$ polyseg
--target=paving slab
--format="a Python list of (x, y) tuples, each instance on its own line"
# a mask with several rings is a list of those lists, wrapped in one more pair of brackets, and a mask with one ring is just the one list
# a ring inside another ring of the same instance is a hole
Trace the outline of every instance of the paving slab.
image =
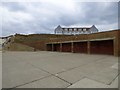
[(106, 85), (96, 81), (86, 78), (83, 79), (72, 85), (67, 88), (109, 88), (109, 85)]
[[(69, 70), (65, 72), (58, 74), (59, 77), (66, 80), (67, 81), (71, 83), (75, 83), (75, 82), (80, 80), (81, 79), (85, 77), (91, 78), (102, 82), (106, 84), (107, 84), (111, 83), (113, 79), (117, 76), (118, 72), (117, 70), (112, 69), (108, 68), (113, 66), (111, 65), (114, 65), (115, 62), (115, 65), (117, 61), (112, 61), (113, 60), (115, 59), (112, 59), (111, 62), (105, 63), (101, 62), (102, 58), (100, 61), (93, 62), (91, 63), (87, 63), (84, 65), (71, 70)], [(107, 68), (109, 69), (106, 69)], [(109, 74), (111, 75), (108, 75)]]
[(49, 77), (36, 81), (22, 86), (16, 88), (65, 88), (69, 86), (70, 84), (54, 76), (49, 76)]
[(87, 78), (82, 79), (79, 81), (68, 87), (69, 88), (118, 88), (118, 76), (113, 82), (112, 84), (108, 85), (104, 84), (100, 82), (98, 82), (94, 80)]
[(34, 60), (30, 61), (32, 60), (28, 61), (28, 62), (35, 66), (39, 68), (41, 68), (53, 74), (58, 73), (63, 71), (67, 71), (69, 69), (84, 65), (88, 63), (93, 62), (102, 58), (106, 56), (100, 56), (96, 55), (96, 56), (91, 55), (90, 57), (90, 55), (86, 56), (85, 54), (78, 54), (64, 53), (60, 53), (56, 54), (55, 52), (56, 56), (47, 56), (38, 60), (32, 61)]
[(119, 70), (118, 69), (118, 63), (115, 63), (111, 68)]
[[(105, 62), (104, 64), (104, 60), (103, 62), (102, 59), (98, 61), (86, 64), (87, 65), (81, 66), (75, 69), (75, 71), (80, 72), (81, 75), (95, 80), (102, 82), (106, 84), (110, 84), (118, 74), (118, 70), (116, 69), (110, 68), (117, 63), (117, 59), (116, 61), (115, 58), (110, 59), (109, 57), (105, 59), (104, 58)], [(110, 61), (109, 62), (107, 61), (108, 59), (109, 58)], [(78, 73), (74, 73), (75, 75)]]
[[(119, 62), (115, 59), (116, 58), (111, 59), (108, 57), (104, 59), (97, 60), (99, 61), (89, 63), (83, 66), (78, 68), (80, 72), (84, 72), (86, 74), (93, 73), (91, 74), (95, 73), (98, 73), (98, 71), (104, 71), (104, 69), (109, 68), (110, 68), (115, 64)], [(106, 59), (108, 59), (109, 58), (109, 62), (107, 61), (106, 63)], [(104, 61), (105, 61), (105, 62), (104, 63)]]
[(104, 83), (108, 85), (110, 85), (114, 79), (118, 76), (118, 70), (114, 69), (107, 68), (103, 70), (102, 70), (97, 73), (90, 74), (86, 74), (86, 78), (87, 77), (94, 80)]
[(77, 69), (73, 69), (59, 74), (58, 75), (59, 77), (73, 84), (74, 83), (84, 78), (86, 76), (82, 74), (84, 73), (79, 72)]
[[(24, 87), (43, 87), (49, 87), (47, 88), (53, 87), (64, 87), (62, 88), (69, 86), (67, 82), (64, 81), (67, 81), (73, 84), (80, 80), (80, 81), (83, 80), (84, 77), (86, 77), (92, 80), (105, 85), (108, 84), (112, 84), (113, 79), (114, 80), (118, 73), (117, 74), (116, 64), (118, 61), (116, 57), (107, 55), (91, 55), (72, 53), (67, 53), (49, 52), (44, 52), (40, 51), (42, 52), (4, 52), (3, 55), (3, 70), (3, 87), (9, 87), (7, 88), (14, 87), (21, 85), (24, 85)], [(52, 75), (58, 75), (56, 76), (52, 76), (52, 78), (47, 78)], [(56, 86), (54, 86), (54, 83), (57, 83)], [(49, 81), (49, 80), (52, 82), (51, 84)], [(28, 84), (33, 84), (33, 86), (31, 85)]]
[(16, 56), (14, 57), (10, 57), (12, 58), (7, 57), (3, 57), (2, 68), (3, 71), (2, 72), (3, 76), (2, 79), (3, 77), (2, 82), (2, 87), (5, 88), (10, 88), (18, 86), (22, 84), (30, 82), (35, 80), (40, 79), (49, 75), (51, 75), (41, 70), (32, 66), (33, 65), (28, 64), (24, 62), (20, 61), (20, 58), (16, 58)]
[(119, 80), (118, 82), (118, 76), (111, 84), (109, 87), (110, 88), (118, 88), (118, 84)]

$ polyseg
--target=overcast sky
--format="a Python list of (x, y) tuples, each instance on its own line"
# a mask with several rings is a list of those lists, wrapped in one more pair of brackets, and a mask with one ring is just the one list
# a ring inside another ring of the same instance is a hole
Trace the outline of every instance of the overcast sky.
[(116, 2), (77, 2), (73, 0), (69, 0), (63, 1), (53, 0), (55, 1), (49, 1), (43, 2), (45, 1), (35, 2), (2, 2), (0, 6), (0, 10), (1, 8), (2, 12), (0, 15), (3, 17), (1, 18), (2, 22), (0, 23), (2, 26), (2, 36), (5, 36), (17, 33), (25, 34), (40, 33), (54, 33), (54, 29), (59, 25), (69, 27), (90, 27), (93, 25), (95, 25), (100, 31), (104, 31), (113, 30), (118, 28), (118, 3)]

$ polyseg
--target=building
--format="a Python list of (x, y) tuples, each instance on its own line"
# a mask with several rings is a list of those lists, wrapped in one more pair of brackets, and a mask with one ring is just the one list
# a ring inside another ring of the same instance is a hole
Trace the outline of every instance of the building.
[(97, 33), (98, 31), (98, 30), (95, 26), (94, 24), (92, 27), (80, 27), (68, 28), (64, 27), (64, 28), (59, 25), (55, 30), (55, 34), (60, 34), (69, 35), (73, 35), (86, 34)]
[(46, 46), (47, 51), (65, 52), (79, 53), (92, 54), (98, 54), (109, 55), (120, 56), (120, 30), (114, 30), (110, 31), (96, 33), (88, 34), (79, 35), (75, 35), (61, 39), (52, 40), (47, 43)]

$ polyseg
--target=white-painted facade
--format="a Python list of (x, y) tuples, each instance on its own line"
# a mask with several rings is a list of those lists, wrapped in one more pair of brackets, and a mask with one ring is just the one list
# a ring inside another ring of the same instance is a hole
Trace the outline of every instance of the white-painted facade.
[(80, 28), (63, 28), (59, 25), (55, 30), (55, 34), (60, 34), (69, 35), (73, 35), (86, 34), (97, 33), (98, 31), (98, 30), (94, 25), (91, 27), (84, 28), (86, 27)]

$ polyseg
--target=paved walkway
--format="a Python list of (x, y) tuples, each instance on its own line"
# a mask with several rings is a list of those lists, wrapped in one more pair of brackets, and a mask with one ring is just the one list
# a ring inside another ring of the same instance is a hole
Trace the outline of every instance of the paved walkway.
[(3, 55), (2, 61), (3, 79), (3, 83), (2, 81), (3, 88), (117, 88), (118, 86), (118, 58), (113, 56), (105, 55), (91, 55), (81, 54), (75, 53), (77, 54), (71, 53), (66, 53), (50, 52), (42, 51), (40, 52), (5, 52), (1, 55)]

